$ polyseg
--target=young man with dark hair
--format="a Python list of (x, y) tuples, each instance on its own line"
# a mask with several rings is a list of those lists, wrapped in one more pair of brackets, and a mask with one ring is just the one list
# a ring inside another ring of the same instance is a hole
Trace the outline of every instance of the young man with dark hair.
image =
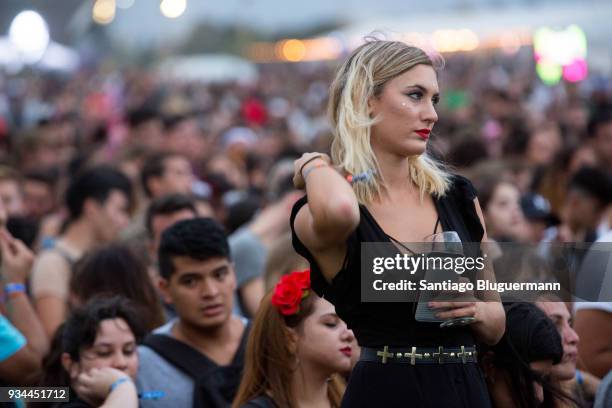
[(172, 194), (160, 197), (152, 201), (147, 210), (145, 218), (145, 225), (150, 243), (150, 250), (152, 257), (156, 259), (162, 232), (168, 227), (181, 220), (194, 218), (198, 216), (195, 200), (190, 196), (183, 194)]
[(193, 163), (201, 160), (208, 152), (208, 146), (209, 142), (202, 132), (197, 112), (186, 112), (182, 114), (168, 116), (164, 118), (164, 132), (165, 130), (163, 150), (183, 155)]
[(603, 107), (595, 111), (589, 120), (588, 127), (588, 134), (592, 141), (592, 146), (598, 160), (600, 166), (607, 171), (612, 171), (612, 107)]
[(56, 187), (59, 176), (58, 168), (50, 168), (46, 169), (34, 169), (24, 174), (22, 185), (24, 207), (26, 215), (37, 220), (41, 220), (45, 216), (53, 212), (56, 208), (57, 201), (56, 196)]
[(192, 185), (194, 178), (192, 169), (188, 159), (180, 154), (170, 153), (156, 153), (147, 158), (144, 164), (141, 174), (141, 181), (143, 189), (149, 198), (156, 198), (165, 195), (175, 193), (180, 193), (189, 194), (192, 190)]
[[(157, 264), (157, 253), (163, 231), (177, 222), (183, 220), (196, 218), (198, 215), (195, 205), (195, 200), (190, 196), (179, 194), (173, 194), (166, 196), (160, 197), (152, 201), (147, 210), (145, 218), (145, 225), (147, 232), (147, 250), (149, 263), (148, 268), (149, 275), (155, 287), (158, 288), (160, 276)], [(175, 317), (176, 314), (173, 307), (160, 299), (163, 306), (167, 317)]]
[(144, 106), (131, 110), (126, 117), (129, 128), (129, 145), (133, 146), (138, 145), (145, 145), (152, 149), (160, 149), (163, 142), (163, 123), (162, 118), (157, 111), (148, 107)]
[(612, 201), (612, 181), (609, 174), (599, 168), (593, 167), (581, 167), (574, 175), (568, 184), (564, 213), (564, 228), (562, 232), (563, 237), (562, 241), (569, 242), (594, 242), (597, 238), (597, 229), (602, 220), (608, 206)]
[(145, 252), (146, 248), (142, 244), (147, 239), (147, 232), (145, 228), (145, 216), (149, 201), (161, 197), (171, 194), (192, 194), (192, 186), (195, 181), (191, 165), (185, 157), (179, 154), (163, 152), (157, 152), (150, 155), (146, 158), (140, 174), (140, 182), (147, 199), (142, 202), (131, 223), (122, 235), (122, 239), (126, 241), (139, 252)]
[(159, 390), (166, 394), (162, 399), (150, 402), (144, 400), (141, 407), (228, 407), (235, 396), (242, 372), (248, 327), (247, 321), (232, 314), (234, 292), (236, 284), (234, 271), (231, 263), (229, 246), (222, 226), (210, 217), (179, 221), (163, 232), (158, 254), (161, 282), (160, 287), (165, 301), (173, 305), (178, 317), (155, 331), (139, 349), (140, 365), (137, 382), (140, 390)]
[(128, 224), (132, 190), (129, 179), (119, 171), (107, 166), (98, 166), (86, 170), (74, 178), (70, 183), (65, 196), (65, 204), (68, 210), (68, 224), (64, 232), (59, 238), (52, 249), (42, 252), (36, 259), (32, 273), (31, 288), (37, 311), (49, 337), (66, 318), (69, 282), (72, 265), (87, 251), (98, 245), (110, 242), (116, 239), (123, 228)]

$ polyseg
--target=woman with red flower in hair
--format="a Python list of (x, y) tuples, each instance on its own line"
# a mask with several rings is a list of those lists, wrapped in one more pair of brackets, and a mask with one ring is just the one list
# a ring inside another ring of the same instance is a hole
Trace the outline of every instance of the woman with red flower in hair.
[(340, 374), (349, 371), (351, 367), (351, 354), (356, 353), (353, 334), (338, 317), (332, 304), (316, 295), (310, 288), (310, 270), (283, 275), (273, 291), (263, 299), (254, 320), (248, 342), (243, 377), (233, 407), (294, 408), (306, 406), (327, 407), (339, 407), (345, 385)]

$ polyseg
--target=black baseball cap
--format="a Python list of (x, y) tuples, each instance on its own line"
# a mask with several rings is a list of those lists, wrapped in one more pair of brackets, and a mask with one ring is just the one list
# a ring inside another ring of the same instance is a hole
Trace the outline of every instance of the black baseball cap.
[(550, 204), (547, 199), (540, 195), (535, 193), (526, 193), (521, 198), (521, 207), (526, 219), (530, 221), (543, 221), (550, 226), (559, 224), (560, 220), (551, 210)]

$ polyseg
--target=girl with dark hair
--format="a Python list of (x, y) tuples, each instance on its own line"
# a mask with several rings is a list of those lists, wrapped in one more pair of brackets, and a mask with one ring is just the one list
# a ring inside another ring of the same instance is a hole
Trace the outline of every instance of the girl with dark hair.
[(117, 244), (111, 244), (87, 254), (75, 267), (70, 281), (71, 303), (75, 306), (94, 297), (120, 295), (132, 301), (147, 330), (150, 331), (164, 324), (165, 321), (160, 301), (147, 272), (145, 264), (125, 245)]
[(273, 291), (264, 298), (256, 315), (248, 341), (244, 373), (233, 407), (256, 408), (296, 408), (302, 406), (339, 407), (344, 389), (344, 383), (339, 374), (350, 370), (353, 335), (344, 322), (338, 318), (332, 304), (314, 294), (310, 286), (310, 270), (284, 275)]
[(120, 297), (95, 299), (75, 311), (71, 316), (58, 330), (53, 340), (52, 349), (45, 363), (45, 371), (41, 386), (70, 386), (70, 401), (55, 406), (75, 408), (84, 408), (101, 406), (123, 408), (138, 407), (138, 395), (133, 381), (138, 369), (138, 356), (136, 348), (145, 333), (139, 322), (139, 315), (128, 300)]
[(517, 185), (512, 182), (510, 178), (504, 177), (498, 174), (484, 173), (488, 168), (482, 167), (483, 173), (477, 174), (475, 174), (474, 183), (478, 192), (478, 196), (487, 228), (487, 233), (489, 237), (497, 241), (523, 241), (526, 237), (526, 231), (527, 225), (524, 218), (520, 204), (520, 199), (521, 195)]
[(559, 389), (553, 386), (549, 379), (554, 364), (558, 364), (562, 360), (563, 352), (561, 338), (553, 322), (536, 306), (528, 303), (515, 303), (506, 307), (506, 332), (498, 344), (487, 349), (481, 353), (480, 360), (493, 403), (496, 408), (531, 408), (546, 405), (544, 395), (552, 395), (567, 398)]

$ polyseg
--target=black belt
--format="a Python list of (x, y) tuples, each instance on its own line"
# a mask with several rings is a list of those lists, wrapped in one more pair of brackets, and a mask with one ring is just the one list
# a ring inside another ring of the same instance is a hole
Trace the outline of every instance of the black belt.
[(360, 361), (379, 362), (384, 364), (389, 363), (401, 363), (414, 365), (419, 364), (471, 363), (477, 363), (477, 352), (475, 346), (444, 347), (440, 346), (436, 348), (418, 347), (412, 347), (406, 348), (385, 346), (382, 348), (361, 347), (361, 352)]

